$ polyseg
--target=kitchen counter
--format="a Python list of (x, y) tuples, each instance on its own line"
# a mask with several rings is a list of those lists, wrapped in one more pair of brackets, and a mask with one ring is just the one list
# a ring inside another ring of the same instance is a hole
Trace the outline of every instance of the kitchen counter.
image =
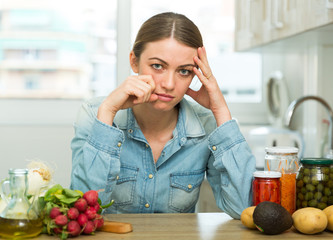
[[(277, 235), (269, 236), (259, 232), (258, 230), (250, 230), (243, 226), (240, 220), (235, 220), (226, 214), (224, 213), (198, 213), (196, 214), (128, 214), (106, 215), (105, 218), (112, 221), (125, 222), (131, 223), (133, 226), (133, 232), (124, 234), (120, 234), (101, 232), (97, 232), (94, 236), (86, 235), (79, 236), (80, 239), (98, 240), (105, 239), (119, 240), (117, 239), (154, 240), (209, 240), (226, 239), (230, 240), (249, 239), (291, 239), (332, 239), (333, 236), (333, 232), (325, 232), (315, 235), (306, 235), (299, 233), (293, 228), (281, 234)], [(61, 239), (43, 234), (36, 239), (40, 240)]]

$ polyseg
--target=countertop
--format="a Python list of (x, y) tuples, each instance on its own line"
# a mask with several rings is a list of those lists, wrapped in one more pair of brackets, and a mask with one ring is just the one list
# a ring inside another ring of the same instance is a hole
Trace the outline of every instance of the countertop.
[[(124, 234), (109, 233), (103, 232), (98, 232), (94, 235), (83, 235), (73, 239), (99, 240), (109, 239), (116, 240), (120, 239), (151, 240), (205, 240), (226, 239), (230, 240), (251, 239), (271, 239), (333, 239), (333, 232), (324, 232), (314, 235), (306, 235), (299, 233), (293, 228), (279, 235), (266, 235), (256, 230), (250, 230), (243, 226), (240, 220), (235, 220), (224, 213), (194, 213), (192, 214), (124, 214), (106, 215), (105, 218), (112, 221), (127, 222), (133, 224), (133, 232)], [(61, 239), (56, 237), (43, 234), (34, 239), (42, 240)]]

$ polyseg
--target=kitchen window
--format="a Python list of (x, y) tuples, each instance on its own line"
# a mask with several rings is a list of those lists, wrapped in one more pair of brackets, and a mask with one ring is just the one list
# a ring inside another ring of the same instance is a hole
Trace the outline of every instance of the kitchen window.
[(38, 98), (63, 99), (70, 99), (75, 98), (80, 99), (103, 94), (107, 91), (111, 91), (115, 87), (116, 57), (116, 47), (117, 0), (60, 0), (56, 3), (51, 0), (1, 0), (0, 9), (0, 98), (23, 98), (34, 99)]
[[(44, 101), (55, 100), (62, 100), (62, 108), (67, 106), (64, 101), (75, 100), (79, 102), (94, 96), (106, 95), (124, 80), (131, 72), (128, 60), (128, 55), (139, 27), (143, 22), (154, 14), (165, 11), (172, 11), (184, 14), (194, 21), (201, 31), (208, 54), (210, 65), (230, 108), (232, 115), (242, 123), (262, 123), (266, 121), (266, 107), (264, 103), (264, 91), (261, 75), (261, 56), (256, 53), (235, 53), (233, 49), (234, 41), (234, 0), (207, 0), (203, 2), (198, 0), (173, 0), (165, 1), (143, 0), (60, 0), (56, 3), (50, 0), (32, 0), (28, 2), (24, 0), (2, 0), (0, 7), (0, 107), (4, 109), (8, 108), (8, 100), (15, 99), (16, 107), (35, 104), (37, 110), (39, 102), (35, 100)], [(198, 90), (201, 85), (199, 79), (194, 79), (191, 87)], [(0, 121), (12, 122), (13, 119), (3, 120), (12, 115), (5, 112)], [(66, 111), (76, 112), (77, 108)], [(38, 121), (44, 122), (41, 117)], [(50, 117), (46, 121), (50, 119), (59, 119)]]

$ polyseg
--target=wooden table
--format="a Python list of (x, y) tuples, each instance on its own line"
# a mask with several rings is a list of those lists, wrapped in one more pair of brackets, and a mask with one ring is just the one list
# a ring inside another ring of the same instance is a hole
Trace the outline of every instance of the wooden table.
[[(279, 235), (266, 235), (256, 230), (251, 230), (244, 227), (240, 220), (235, 220), (224, 213), (198, 213), (196, 214), (128, 214), (108, 215), (104, 216), (109, 220), (121, 222), (130, 222), (133, 226), (133, 232), (124, 234), (120, 234), (101, 232), (97, 232), (94, 236), (88, 235), (83, 235), (73, 239), (97, 240), (106, 239), (116, 240), (120, 239), (151, 240), (218, 240), (228, 240), (253, 239), (257, 240), (262, 239), (270, 240), (277, 239), (282, 239), (286, 240), (293, 239), (333, 239), (333, 232), (325, 232), (315, 235), (306, 235), (299, 233), (293, 228)], [(49, 240), (58, 238), (49, 236), (42, 234), (37, 239)]]

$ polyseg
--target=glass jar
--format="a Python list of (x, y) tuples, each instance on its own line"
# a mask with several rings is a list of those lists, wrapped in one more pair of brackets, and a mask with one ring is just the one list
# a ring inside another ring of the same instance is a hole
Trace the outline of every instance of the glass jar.
[(299, 166), (298, 153), (298, 148), (292, 147), (269, 147), (265, 148), (265, 152), (266, 150), (264, 170), (269, 171), (276, 171), (281, 173), (281, 179), (280, 177), (281, 187), (281, 205), (288, 211), (292, 214), (296, 209), (296, 177)]
[[(0, 236), (6, 238), (14, 239), (27, 238), (35, 237), (41, 233), (43, 228), (42, 224), (42, 220), (39, 215), (39, 211), (35, 208), (38, 201), (35, 201), (36, 198), (32, 198), (32, 204), (28, 199), (27, 194), (28, 186), (28, 182), (27, 178), (28, 170), (26, 169), (9, 169), (9, 179), (6, 179), (1, 182), (0, 189), (1, 198), (5, 201), (7, 205), (4, 209), (0, 214)], [(9, 187), (9, 194), (5, 191), (7, 184)]]
[(329, 159), (321, 158), (305, 158), (301, 160), (301, 167), (298, 173), (297, 178), (297, 199), (296, 203), (298, 209), (306, 207), (313, 207), (323, 209), (330, 205), (333, 205), (333, 160)]
[(281, 174), (280, 172), (268, 171), (257, 171), (253, 173), (254, 179), (252, 184), (253, 196), (253, 205), (255, 206), (264, 201), (269, 201), (274, 202), (279, 204), (281, 203), (280, 188), (280, 180)]

